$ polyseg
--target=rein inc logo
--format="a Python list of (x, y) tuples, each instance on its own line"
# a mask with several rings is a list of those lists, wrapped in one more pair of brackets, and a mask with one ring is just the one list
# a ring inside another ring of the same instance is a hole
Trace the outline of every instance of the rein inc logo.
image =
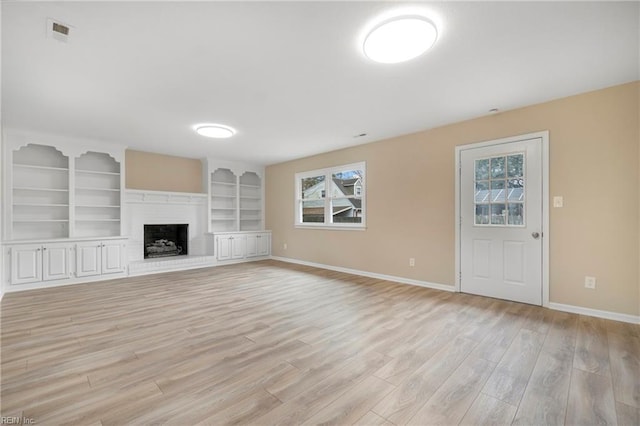
[(29, 417), (11, 416), (1, 416), (0, 419), (0, 425), (26, 425), (35, 424), (35, 420), (34, 419)]

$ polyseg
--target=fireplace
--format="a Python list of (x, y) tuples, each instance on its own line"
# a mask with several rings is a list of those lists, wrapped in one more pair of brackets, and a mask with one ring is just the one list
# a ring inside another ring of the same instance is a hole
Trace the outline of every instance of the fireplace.
[(176, 224), (148, 225), (144, 224), (144, 259), (152, 258), (188, 255), (188, 224)]

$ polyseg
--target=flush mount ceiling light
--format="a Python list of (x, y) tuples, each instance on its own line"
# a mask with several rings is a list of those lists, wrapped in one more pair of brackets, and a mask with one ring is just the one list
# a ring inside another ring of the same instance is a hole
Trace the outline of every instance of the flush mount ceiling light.
[(428, 19), (422, 16), (412, 15), (406, 15), (392, 18), (384, 21), (372, 29), (365, 38), (363, 45), (364, 54), (371, 60), (382, 63), (397, 63), (410, 60), (426, 52), (435, 42), (437, 38), (437, 30), (434, 24)]
[(229, 126), (224, 125), (220, 124), (200, 124), (195, 126), (194, 125), (194, 129), (199, 135), (211, 138), (230, 138), (236, 134), (236, 130)]

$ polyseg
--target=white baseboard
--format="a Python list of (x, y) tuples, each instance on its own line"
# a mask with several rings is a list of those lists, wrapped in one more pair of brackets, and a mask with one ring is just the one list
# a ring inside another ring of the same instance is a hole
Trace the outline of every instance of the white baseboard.
[(70, 285), (87, 284), (100, 281), (104, 281), (116, 279), (126, 278), (127, 276), (126, 272), (120, 272), (118, 273), (112, 273), (100, 275), (81, 277), (77, 277), (69, 279), (65, 279), (46, 281), (40, 281), (32, 283), (8, 285), (4, 294), (9, 293), (31, 290), (44, 289)]
[(400, 277), (347, 268), (340, 267), (295, 259), (276, 256), (271, 256), (271, 259), (284, 262), (297, 264), (351, 274), (395, 282), (417, 286), (451, 292), (455, 292), (454, 286), (452, 286)]
[(632, 315), (600, 310), (594, 309), (571, 305), (562, 304), (553, 302), (550, 302), (547, 307), (554, 310), (583, 315), (624, 322), (635, 324), (640, 324), (640, 316), (636, 316)]
[[(406, 284), (429, 288), (451, 292), (455, 292), (454, 286), (451, 286), (406, 278), (346, 268), (289, 258), (276, 256), (271, 256), (271, 259), (284, 262), (297, 264), (351, 274), (374, 278)], [(631, 315), (576, 306), (550, 302), (546, 307), (550, 309), (571, 313), (636, 324), (640, 324), (640, 316)]]

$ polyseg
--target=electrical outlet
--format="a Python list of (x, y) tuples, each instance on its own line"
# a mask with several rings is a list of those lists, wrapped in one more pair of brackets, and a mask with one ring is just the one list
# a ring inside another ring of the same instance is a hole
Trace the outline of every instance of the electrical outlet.
[(287, 243), (284, 243), (283, 245), (283, 249), (286, 250), (287, 250)]
[(415, 265), (415, 258), (410, 258), (409, 261), (409, 265), (410, 267), (414, 267)]
[(596, 287), (596, 278), (594, 277), (586, 276), (585, 278), (584, 287), (588, 289), (595, 289)]
[(554, 196), (553, 199), (553, 207), (558, 208), (562, 208), (563, 206), (563, 197), (561, 196)]

